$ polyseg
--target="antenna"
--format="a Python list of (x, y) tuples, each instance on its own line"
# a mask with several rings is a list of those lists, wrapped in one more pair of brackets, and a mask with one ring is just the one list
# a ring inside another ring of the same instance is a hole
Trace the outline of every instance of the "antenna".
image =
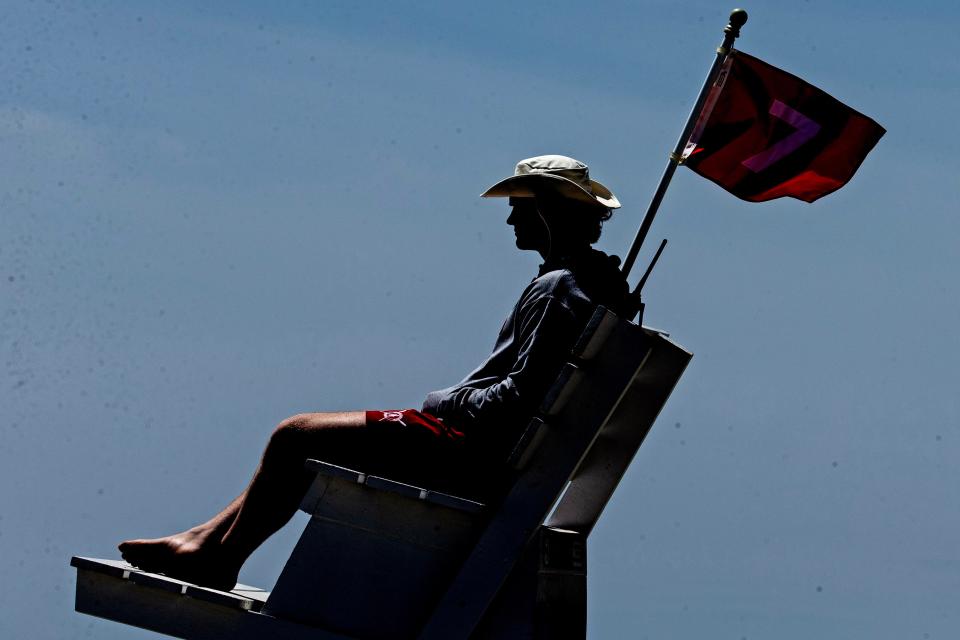
[(642, 324), (643, 314), (645, 305), (642, 301), (641, 293), (642, 289), (661, 255), (667, 243), (667, 239), (663, 239), (651, 261), (644, 273), (636, 288), (630, 292), (626, 309), (626, 319), (631, 320), (635, 320), (637, 324)]
[(656, 252), (634, 291), (635, 295), (639, 296), (646, 282), (667, 244), (667, 239), (663, 239)]

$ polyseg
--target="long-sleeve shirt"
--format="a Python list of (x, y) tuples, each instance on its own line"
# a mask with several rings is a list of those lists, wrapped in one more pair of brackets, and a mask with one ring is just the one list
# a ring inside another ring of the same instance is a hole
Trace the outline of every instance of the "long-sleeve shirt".
[(539, 406), (599, 303), (615, 309), (622, 304), (628, 287), (617, 267), (619, 260), (591, 250), (579, 257), (541, 266), (540, 273), (526, 288), (501, 328), (493, 351), (485, 361), (457, 385), (428, 394), (422, 410), (451, 423), (466, 434), (468, 444), (500, 454), (507, 454)]

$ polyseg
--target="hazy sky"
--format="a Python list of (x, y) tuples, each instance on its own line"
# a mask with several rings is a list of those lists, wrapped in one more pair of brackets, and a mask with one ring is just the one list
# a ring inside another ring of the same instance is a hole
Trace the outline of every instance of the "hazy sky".
[[(0, 14), (0, 469), (0, 573), (5, 579), (0, 630), (2, 638), (147, 638), (154, 634), (73, 613), (73, 554), (112, 557), (120, 539), (176, 532), (206, 518), (243, 488), (272, 426), (288, 415), (313, 410), (419, 406), (425, 392), (457, 381), (488, 353), (503, 318), (537, 267), (539, 256), (515, 251), (505, 203), (477, 197), (523, 157), (554, 152), (581, 158), (624, 202), (598, 246), (624, 254), (721, 36), (731, 4), (711, 2), (283, 2), (4, 2)], [(941, 639), (955, 637), (960, 626), (958, 369), (958, 113), (960, 101), (955, 2), (752, 2), (739, 47), (812, 82), (886, 126), (888, 132), (846, 188), (811, 205), (792, 200), (750, 205), (681, 168), (640, 259), (644, 263), (662, 236), (671, 243), (647, 288), (647, 323), (670, 331), (695, 357), (589, 542), (591, 638)], [(305, 520), (302, 515), (247, 565), (241, 580), (269, 589)]]

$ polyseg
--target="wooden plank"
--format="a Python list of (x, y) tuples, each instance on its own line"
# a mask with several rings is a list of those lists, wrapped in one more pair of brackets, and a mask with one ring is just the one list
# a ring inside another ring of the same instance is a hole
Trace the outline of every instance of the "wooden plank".
[(101, 574), (159, 590), (182, 595), (188, 595), (197, 599), (244, 610), (259, 611), (269, 595), (268, 591), (247, 585), (239, 584), (229, 592), (203, 587), (160, 574), (143, 571), (121, 560), (102, 559), (83, 557), (72, 557), (71, 565), (78, 569)]
[(418, 487), (373, 475), (368, 475), (361, 471), (353, 470), (317, 460), (310, 459), (304, 464), (307, 469), (316, 473), (317, 477), (301, 504), (301, 509), (312, 514), (327, 488), (328, 482), (327, 478), (337, 478), (382, 491), (388, 491), (409, 498), (420, 500), (469, 513), (480, 513), (484, 508), (483, 504), (475, 501)]
[[(71, 563), (77, 568), (76, 611), (186, 640), (258, 640), (264, 638), (275, 640), (354, 640), (349, 637), (275, 618), (219, 601), (198, 598), (158, 584), (122, 577), (127, 570), (117, 561), (76, 558)], [(264, 591), (244, 585), (243, 592), (257, 595), (252, 600), (262, 600)]]

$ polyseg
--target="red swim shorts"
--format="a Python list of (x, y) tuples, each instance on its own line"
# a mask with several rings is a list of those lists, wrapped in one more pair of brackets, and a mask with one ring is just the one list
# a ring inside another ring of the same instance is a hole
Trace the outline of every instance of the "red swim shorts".
[(503, 488), (503, 479), (500, 475), (504, 466), (472, 450), (466, 444), (467, 439), (461, 430), (433, 415), (412, 409), (400, 410), (371, 410), (365, 412), (367, 430), (378, 444), (363, 451), (363, 458), (353, 466), (345, 461), (342, 466), (366, 470), (373, 474), (409, 484), (484, 502), (495, 499)]
[(366, 426), (371, 427), (397, 427), (412, 434), (426, 436), (445, 441), (460, 443), (464, 438), (463, 432), (435, 416), (412, 409), (403, 410), (372, 410), (366, 411)]

